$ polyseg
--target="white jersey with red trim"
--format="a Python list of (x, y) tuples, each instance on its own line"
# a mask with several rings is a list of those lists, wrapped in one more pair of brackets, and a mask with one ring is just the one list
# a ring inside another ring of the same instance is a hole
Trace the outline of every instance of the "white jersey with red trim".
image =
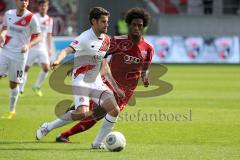
[(16, 9), (12, 9), (14, 10), (9, 10), (5, 13), (3, 21), (3, 26), (7, 26), (7, 32), (5, 41), (2, 52), (5, 50), (9, 51), (8, 52), (7, 56), (12, 59), (19, 60), (19, 61), (26, 60), (27, 56), (27, 54), (22, 54), (21, 51), (22, 46), (30, 42), (31, 35), (33, 34), (37, 34), (41, 32), (40, 27), (35, 15), (31, 12), (27, 10), (25, 10), (23, 15), (21, 16), (17, 16), (16, 11)]
[(74, 65), (74, 69), (75, 68), (73, 72), (74, 73), (74, 77), (77, 77), (79, 74), (84, 73), (85, 75), (85, 80), (87, 81), (94, 82), (97, 76), (99, 76), (101, 65), (105, 55), (108, 50), (110, 46), (110, 41), (109, 37), (105, 34), (101, 34), (100, 38), (96, 36), (92, 28), (90, 28), (90, 29), (84, 32), (73, 41), (70, 45), (75, 51)]
[(41, 31), (42, 41), (38, 43), (38, 44), (33, 47), (32, 48), (32, 49), (37, 50), (47, 50), (47, 36), (48, 34), (52, 34), (53, 26), (53, 22), (52, 18), (47, 15), (44, 16), (44, 17), (39, 14), (41, 13), (37, 13), (35, 14), (38, 21), (40, 25), (41, 29)]

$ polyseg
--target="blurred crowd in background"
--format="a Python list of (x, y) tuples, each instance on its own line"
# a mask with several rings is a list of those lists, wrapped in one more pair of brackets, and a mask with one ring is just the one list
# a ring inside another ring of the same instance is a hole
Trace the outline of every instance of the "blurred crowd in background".
[[(149, 4), (151, 3), (157, 14), (162, 15), (199, 15), (204, 16), (204, 15), (208, 16), (213, 15), (240, 15), (240, 0), (143, 0), (141, 1)], [(53, 34), (56, 36), (73, 36), (77, 35), (79, 31), (78, 28), (80, 24), (79, 21), (79, 14), (84, 14), (78, 9), (81, 4), (86, 1), (82, 0), (50, 0), (50, 6), (48, 14), (53, 17), (54, 21), (54, 29)], [(14, 0), (0, 0), (0, 25), (2, 22), (2, 18), (5, 11), (9, 9), (14, 8)], [(116, 23), (115, 28), (115, 34), (123, 34), (127, 33), (125, 24), (122, 20), (124, 11), (119, 13), (119, 19)], [(29, 11), (37, 12), (37, 0), (31, 0), (29, 7)], [(118, 7), (117, 5), (112, 7)]]

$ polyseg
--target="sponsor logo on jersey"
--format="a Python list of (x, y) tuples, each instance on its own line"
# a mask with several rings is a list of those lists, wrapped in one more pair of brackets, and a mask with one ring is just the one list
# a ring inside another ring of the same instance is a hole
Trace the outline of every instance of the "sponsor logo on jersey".
[(133, 56), (127, 55), (125, 55), (124, 58), (124, 62), (127, 64), (132, 64), (133, 63), (138, 64), (142, 61), (138, 58)]
[(141, 56), (145, 59), (147, 55), (147, 51), (141, 51)]
[(134, 43), (130, 40), (124, 40), (126, 41), (121, 41), (118, 46), (119, 50), (124, 51), (126, 51), (132, 48), (133, 44)]
[(79, 42), (76, 40), (75, 39), (72, 43), (75, 45), (77, 45)]
[(23, 26), (26, 24), (26, 20), (22, 20), (21, 23)]
[(24, 27), (28, 25), (30, 22), (33, 16), (32, 12), (31, 14), (29, 14), (24, 17), (18, 21), (14, 23), (15, 25)]
[(23, 32), (23, 29), (22, 28), (14, 27), (16, 26), (11, 26), (10, 25), (9, 30), (14, 32), (21, 33)]

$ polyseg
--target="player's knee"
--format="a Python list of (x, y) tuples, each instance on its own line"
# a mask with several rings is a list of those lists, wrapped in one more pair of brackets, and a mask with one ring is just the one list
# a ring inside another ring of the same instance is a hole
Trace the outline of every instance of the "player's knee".
[(43, 72), (47, 73), (49, 70), (49, 68), (47, 67), (45, 68), (43, 68)]
[(45, 65), (42, 65), (42, 69), (46, 74), (49, 70), (49, 66), (47, 64), (43, 64)]
[(24, 71), (27, 72), (29, 71), (30, 67), (28, 66), (26, 66)]
[(11, 81), (10, 82), (10, 86), (9, 84), (10, 88), (10, 89), (14, 89), (18, 87), (18, 83)]
[(94, 109), (93, 112), (93, 116), (94, 116), (96, 120), (99, 120), (106, 116), (107, 113), (106, 112), (102, 107), (98, 107)]
[(114, 117), (117, 117), (119, 115), (120, 111), (119, 107), (115, 107), (115, 108), (111, 110), (108, 114), (109, 114)]

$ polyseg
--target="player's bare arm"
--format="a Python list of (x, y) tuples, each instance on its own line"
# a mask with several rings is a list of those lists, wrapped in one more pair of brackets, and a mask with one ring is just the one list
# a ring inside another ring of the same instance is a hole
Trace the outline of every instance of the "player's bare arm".
[(109, 66), (106, 59), (105, 61), (104, 59), (103, 63), (102, 68), (103, 66), (102, 71), (102, 72), (105, 76), (105, 77), (110, 84), (114, 89), (114, 90), (118, 95), (121, 99), (125, 98), (125, 94), (118, 86), (116, 82), (111, 73), (110, 67)]
[(49, 58), (52, 54), (52, 33), (48, 33), (47, 38), (47, 46)]
[(5, 39), (5, 38), (7, 31), (7, 26), (2, 26), (2, 28), (0, 32), (0, 47), (3, 47)]
[(145, 70), (147, 71), (142, 71), (141, 76), (144, 86), (144, 87), (148, 87), (149, 85), (149, 70)]
[(72, 47), (68, 47), (64, 49), (59, 53), (59, 54), (56, 60), (52, 63), (51, 64), (51, 69), (54, 70), (55, 70), (55, 69), (66, 56), (71, 53), (74, 53), (75, 51)]
[(30, 43), (23, 45), (21, 49), (21, 53), (25, 53), (31, 48), (37, 44), (41, 41), (42, 41), (41, 33), (36, 33), (38, 34), (34, 34), (34, 38), (32, 39)]

